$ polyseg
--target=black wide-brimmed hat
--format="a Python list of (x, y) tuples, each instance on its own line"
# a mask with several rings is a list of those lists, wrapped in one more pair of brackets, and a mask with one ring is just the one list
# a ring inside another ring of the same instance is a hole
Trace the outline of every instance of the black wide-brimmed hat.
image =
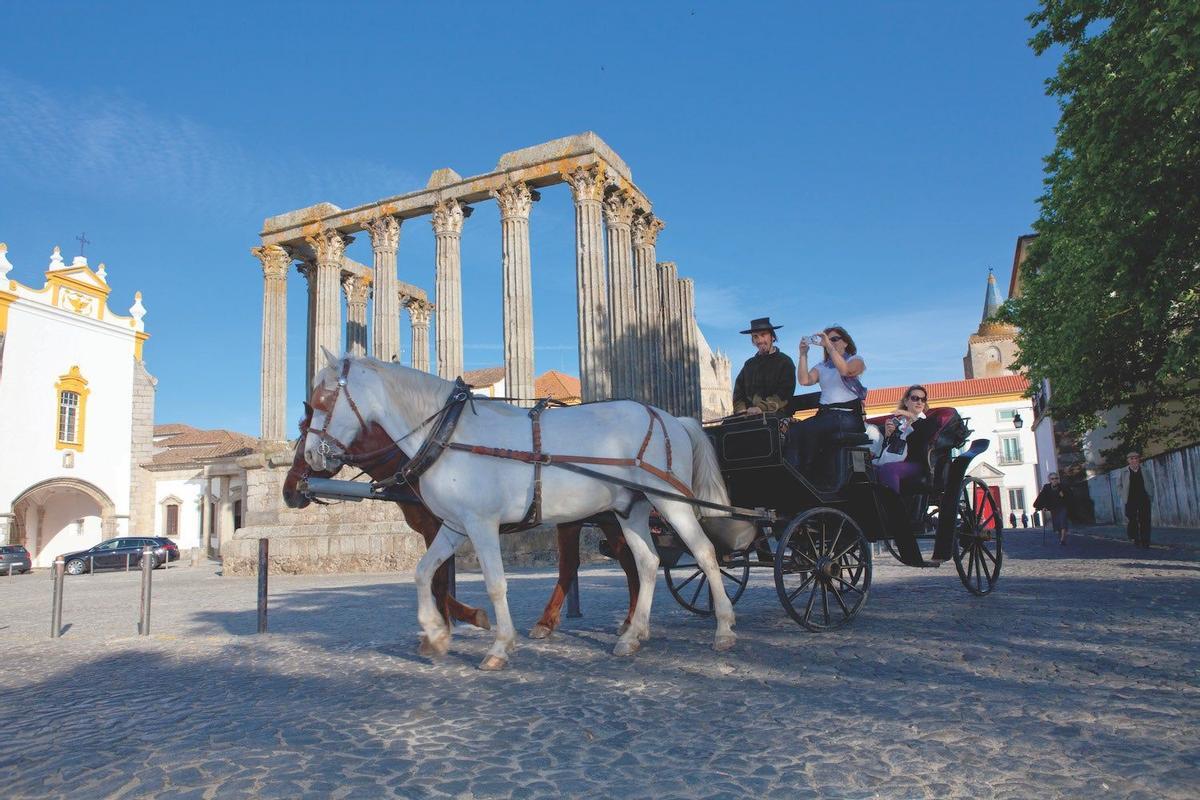
[(772, 325), (769, 317), (753, 319), (749, 329), (741, 331), (742, 334), (749, 334), (757, 332), (772, 331), (782, 328), (782, 325)]

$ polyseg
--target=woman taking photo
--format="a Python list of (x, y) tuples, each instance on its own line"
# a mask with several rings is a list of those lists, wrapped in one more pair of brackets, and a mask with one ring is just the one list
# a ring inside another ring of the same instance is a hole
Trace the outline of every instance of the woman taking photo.
[(936, 430), (933, 422), (926, 418), (925, 412), (928, 406), (928, 393), (922, 385), (913, 385), (906, 390), (893, 416), (885, 424), (885, 445), (880, 457), (876, 462), (878, 466), (876, 472), (879, 482), (899, 494), (901, 482), (907, 478), (919, 477), (927, 471), (926, 452)]
[(810, 346), (808, 336), (800, 342), (797, 380), (801, 386), (819, 385), (821, 389), (818, 412), (814, 417), (790, 426), (787, 433), (786, 458), (803, 473), (809, 476), (817, 455), (837, 432), (865, 432), (862, 403), (867, 391), (858, 378), (866, 369), (865, 361), (858, 354), (854, 341), (843, 327), (834, 324), (815, 336), (825, 352), (825, 358), (811, 369), (807, 365), (808, 351)]

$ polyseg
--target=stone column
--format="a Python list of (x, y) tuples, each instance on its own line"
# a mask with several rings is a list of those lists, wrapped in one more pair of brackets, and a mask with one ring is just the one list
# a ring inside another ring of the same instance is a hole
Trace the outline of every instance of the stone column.
[(366, 311), (367, 301), (370, 294), (371, 285), (369, 277), (347, 273), (343, 276), (342, 285), (346, 299), (347, 314), (346, 325), (346, 349), (351, 355), (362, 356), (366, 354), (367, 332)]
[(663, 374), (664, 409), (676, 416), (680, 413), (680, 386), (682, 372), (679, 368), (679, 360), (682, 354), (682, 349), (679, 339), (681, 333), (678, 325), (679, 303), (677, 269), (674, 262), (663, 262), (658, 265), (661, 311), (663, 322), (662, 355), (665, 368)]
[(306, 282), (306, 294), (305, 352), (306, 354), (304, 398), (307, 400), (311, 392), (312, 377), (316, 374), (316, 361), (314, 357), (315, 345), (315, 336), (314, 325), (316, 305), (316, 264), (311, 261), (301, 261), (297, 266), (297, 270), (304, 278)]
[(472, 209), (455, 199), (438, 202), (433, 209), (431, 220), (436, 240), (436, 270), (435, 274), (437, 374), (451, 381), (463, 373), (463, 347), (461, 289), (461, 258), (460, 243), (463, 224)]
[(327, 365), (320, 348), (325, 348), (336, 356), (343, 354), (340, 287), (344, 250), (354, 239), (332, 228), (305, 239), (315, 252), (315, 282), (310, 282), (314, 292), (309, 302), (314, 302), (312, 357), (310, 380)]
[(251, 253), (261, 261), (264, 281), (262, 322), (260, 404), (260, 434), (263, 439), (279, 441), (286, 439), (285, 407), (286, 403), (286, 306), (287, 272), (293, 258), (283, 247), (275, 245), (252, 248)]
[(433, 304), (415, 297), (408, 297), (403, 301), (404, 307), (409, 311), (411, 327), (411, 345), (410, 366), (414, 369), (428, 372), (430, 367), (428, 332), (430, 319), (434, 310)]
[(540, 199), (540, 195), (526, 184), (508, 182), (489, 193), (497, 200), (501, 213), (502, 237), (503, 326), (505, 381), (505, 392), (509, 397), (532, 398), (534, 394), (534, 348), (529, 218), (533, 202)]
[(219, 497), (217, 505), (217, 549), (219, 553), (224, 554), (226, 541), (233, 535), (232, 524), (233, 523), (231, 489), (231, 477), (227, 475), (217, 476)]
[(684, 357), (681, 362), (685, 370), (685, 391), (684, 414), (698, 419), (702, 418), (702, 403), (700, 377), (699, 340), (695, 315), (694, 282), (692, 278), (684, 278), (680, 280), (682, 306), (681, 311), (683, 334)]
[(207, 557), (212, 554), (212, 550), (210, 538), (210, 531), (212, 527), (211, 514), (212, 510), (211, 499), (211, 479), (206, 475), (202, 478), (201, 487), (201, 528), (199, 542), (199, 546), (203, 555)]
[(662, 408), (663, 400), (659, 378), (664, 368), (661, 352), (662, 344), (662, 324), (663, 320), (656, 263), (656, 238), (666, 224), (649, 212), (636, 216), (632, 225), (632, 239), (637, 302), (639, 354), (639, 390), (643, 399)]
[(612, 392), (614, 397), (644, 400), (636, 385), (638, 376), (636, 294), (631, 243), (631, 226), (635, 209), (634, 202), (625, 191), (610, 188), (603, 204), (607, 235), (607, 243), (612, 372)]
[(399, 334), (400, 306), (397, 288), (397, 269), (396, 262), (401, 224), (401, 220), (390, 216), (383, 216), (367, 222), (364, 226), (370, 235), (373, 249), (374, 299), (372, 314), (372, 340), (371, 353), (375, 358), (387, 362), (398, 360), (400, 352)]
[(601, 210), (604, 188), (604, 168), (598, 164), (588, 167), (579, 167), (564, 176), (572, 191), (575, 203), (576, 235), (578, 325), (581, 392), (583, 402), (606, 399), (612, 397), (611, 362), (609, 353), (610, 327), (603, 247)]

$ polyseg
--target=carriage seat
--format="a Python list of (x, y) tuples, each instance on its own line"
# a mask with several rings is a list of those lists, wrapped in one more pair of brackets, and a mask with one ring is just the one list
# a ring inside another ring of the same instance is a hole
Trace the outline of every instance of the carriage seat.
[[(906, 495), (933, 494), (942, 491), (938, 485), (949, 462), (951, 451), (956, 447), (961, 447), (970, 433), (957, 411), (952, 407), (937, 407), (926, 410), (926, 416), (936, 424), (937, 431), (921, 455), (920, 462), (927, 468), (921, 475), (903, 480), (901, 484), (901, 494)], [(887, 420), (893, 416), (891, 413), (880, 416), (869, 418), (866, 423), (877, 425), (882, 431)]]
[(871, 440), (867, 433), (851, 432), (836, 432), (829, 438), (829, 442), (832, 446), (841, 448), (846, 447), (858, 447), (870, 445)]

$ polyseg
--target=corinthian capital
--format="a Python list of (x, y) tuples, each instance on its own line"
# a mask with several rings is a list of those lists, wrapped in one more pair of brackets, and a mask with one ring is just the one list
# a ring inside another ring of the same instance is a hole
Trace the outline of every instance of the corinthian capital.
[(461, 235), (464, 219), (470, 215), (471, 209), (456, 198), (437, 202), (433, 208), (431, 220), (435, 235)]
[(665, 223), (649, 211), (635, 216), (632, 225), (632, 239), (634, 245), (655, 246), (658, 234), (665, 227)]
[(261, 261), (264, 278), (278, 278), (286, 276), (287, 270), (293, 258), (284, 247), (277, 245), (267, 245), (259, 247), (252, 248), (251, 253)]
[(315, 252), (317, 263), (323, 265), (335, 265), (340, 268), (347, 245), (353, 241), (353, 237), (346, 235), (335, 229), (327, 229), (304, 239)]
[(365, 305), (368, 299), (370, 292), (370, 282), (369, 277), (352, 274), (344, 274), (342, 283), (347, 303), (353, 305)]
[(387, 251), (395, 251), (398, 247), (400, 227), (400, 220), (391, 216), (382, 216), (363, 223), (370, 236), (373, 249)]
[(506, 181), (502, 186), (497, 189), (490, 190), (489, 194), (496, 199), (500, 208), (502, 219), (514, 218), (528, 219), (532, 207), (532, 203), (540, 199), (540, 195), (536, 190), (532, 190), (526, 183)]
[(432, 303), (413, 296), (401, 293), (400, 298), (402, 306), (409, 312), (411, 323), (416, 326), (427, 326), (430, 320), (434, 307)]
[(603, 202), (604, 215), (606, 224), (610, 226), (629, 226), (632, 222), (636, 206), (629, 194), (623, 190), (610, 188)]
[(605, 185), (605, 174), (604, 167), (598, 163), (585, 167), (578, 167), (563, 176), (572, 191), (576, 204), (587, 202), (599, 202), (603, 200)]

